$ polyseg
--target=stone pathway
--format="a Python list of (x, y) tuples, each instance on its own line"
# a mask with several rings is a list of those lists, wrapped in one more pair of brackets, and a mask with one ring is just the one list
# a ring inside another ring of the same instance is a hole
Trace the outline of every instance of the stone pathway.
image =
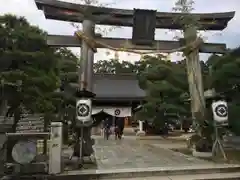
[(98, 167), (99, 170), (108, 169), (123, 169), (136, 168), (159, 167), (170, 167), (183, 166), (202, 165), (207, 164), (205, 165), (213, 164), (213, 163), (195, 158), (176, 152), (170, 150), (165, 148), (161, 148), (161, 145), (157, 146), (152, 145), (146, 142), (139, 141), (133, 138), (124, 137), (126, 138), (116, 141), (112, 139), (108, 140), (104, 140), (103, 138), (98, 136), (99, 137), (95, 137), (95, 145), (94, 147), (95, 151), (95, 155)]

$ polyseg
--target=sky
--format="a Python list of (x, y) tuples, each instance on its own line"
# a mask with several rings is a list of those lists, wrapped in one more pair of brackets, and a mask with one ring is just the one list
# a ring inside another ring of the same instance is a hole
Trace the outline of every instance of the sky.
[[(234, 19), (230, 21), (228, 27), (224, 30), (220, 32), (202, 32), (203, 37), (206, 42), (218, 43), (226, 43), (228, 48), (232, 48), (236, 47), (240, 45), (240, 32), (237, 27), (240, 27), (240, 0), (195, 0), (194, 8), (194, 12), (204, 13), (219, 12), (236, 11)], [(58, 21), (45, 19), (43, 12), (38, 10), (33, 0), (0, 0), (0, 14), (10, 13), (19, 16), (24, 16), (31, 24), (36, 25), (50, 34), (63, 35), (73, 35), (76, 28), (72, 26), (69, 22)], [(107, 3), (111, 7), (118, 8), (131, 9), (135, 8), (144, 9), (151, 9), (164, 12), (171, 12), (176, 0), (97, 0), (101, 3)], [(103, 36), (113, 37), (131, 38), (132, 31), (131, 28), (121, 27), (111, 31)], [(172, 31), (166, 30), (156, 30), (155, 37), (156, 40), (173, 40), (174, 37), (180, 35), (179, 32)], [(100, 60), (106, 60), (114, 57), (114, 52), (110, 51), (106, 49), (100, 49), (95, 55), (95, 61)], [(126, 53), (119, 53), (119, 59), (133, 62), (139, 60), (139, 55)], [(171, 54), (171, 60), (176, 61), (182, 59), (181, 54), (177, 53)], [(80, 48), (70, 48), (75, 54), (80, 55)], [(206, 60), (209, 54), (201, 54), (200, 57), (201, 60)], [(77, 3), (81, 3), (81, 0), (61, 0), (64, 1)], [(98, 29), (109, 29), (109, 27), (105, 26), (98, 27)]]

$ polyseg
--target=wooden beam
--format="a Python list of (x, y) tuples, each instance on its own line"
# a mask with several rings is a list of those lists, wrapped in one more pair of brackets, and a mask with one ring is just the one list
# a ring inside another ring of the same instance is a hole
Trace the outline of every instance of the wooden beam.
[[(83, 13), (87, 12), (92, 14), (93, 19), (96, 24), (106, 25), (123, 26), (133, 26), (133, 10), (128, 10), (111, 8), (91, 6), (76, 4), (54, 0), (35, 0), (38, 9), (43, 10), (46, 18), (51, 19), (76, 22), (82, 22), (84, 19)], [(222, 13), (203, 13), (199, 14), (199, 13), (191, 14), (199, 20), (199, 25), (200, 25), (199, 29), (206, 30), (221, 30), (225, 28), (230, 20), (235, 16), (235, 12), (226, 12)], [(185, 14), (179, 13), (169, 13), (157, 12), (156, 17), (156, 28), (175, 29), (182, 29), (182, 26), (175, 20)]]
[[(131, 43), (131, 39), (115, 38), (103, 38), (99, 37), (95, 40), (100, 42), (111, 46), (115, 48), (122, 48), (140, 50), (158, 50), (164, 52), (174, 49), (180, 48), (182, 46), (180, 42), (178, 41), (154, 41), (154, 42), (153, 46), (144, 46), (134, 45)], [(47, 39), (47, 43), (49, 46), (58, 47), (81, 47), (81, 41), (75, 36), (52, 35), (51, 35), (48, 35)], [(205, 53), (215, 53), (224, 54), (226, 51), (226, 44), (208, 43), (204, 43), (200, 48), (200, 52)], [(97, 44), (97, 48), (104, 48), (101, 44)]]

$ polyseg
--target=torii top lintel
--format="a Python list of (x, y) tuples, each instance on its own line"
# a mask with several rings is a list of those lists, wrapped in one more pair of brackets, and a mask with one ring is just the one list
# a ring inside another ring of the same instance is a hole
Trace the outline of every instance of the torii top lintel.
[[(38, 9), (43, 10), (44, 14), (47, 19), (52, 19), (65, 21), (78, 22), (82, 22), (84, 19), (83, 12), (91, 13), (94, 20), (96, 24), (106, 25), (121, 26), (133, 26), (133, 15), (134, 11), (132, 10), (119, 9), (93, 6), (83, 5), (65, 2), (54, 0), (35, 0), (36, 6), (37, 4)], [(214, 13), (203, 13), (199, 14), (195, 13), (191, 15), (199, 19), (200, 28), (198, 29), (205, 30), (222, 30), (227, 27), (228, 22), (234, 17), (235, 13), (233, 10), (232, 12)], [(156, 12), (156, 28), (169, 29), (182, 29), (182, 27), (177, 21), (176, 23), (176, 18), (184, 14), (176, 13)]]

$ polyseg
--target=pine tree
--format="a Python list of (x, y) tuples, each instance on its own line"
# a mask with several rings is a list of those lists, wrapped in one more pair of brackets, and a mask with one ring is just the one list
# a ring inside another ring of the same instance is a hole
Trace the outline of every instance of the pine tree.
[(2, 114), (5, 116), (14, 116), (15, 122), (13, 126), (13, 131), (15, 131), (16, 124), (20, 118), (22, 108), (26, 109), (31, 113), (45, 113), (53, 111), (54, 107), (52, 102), (51, 93), (59, 87), (59, 65), (55, 50), (47, 46), (45, 39), (46, 33), (37, 27), (30, 25), (25, 18), (13, 16), (14, 15), (5, 15), (0, 17), (0, 57), (1, 67), (0, 71), (1, 89), (1, 94)]

